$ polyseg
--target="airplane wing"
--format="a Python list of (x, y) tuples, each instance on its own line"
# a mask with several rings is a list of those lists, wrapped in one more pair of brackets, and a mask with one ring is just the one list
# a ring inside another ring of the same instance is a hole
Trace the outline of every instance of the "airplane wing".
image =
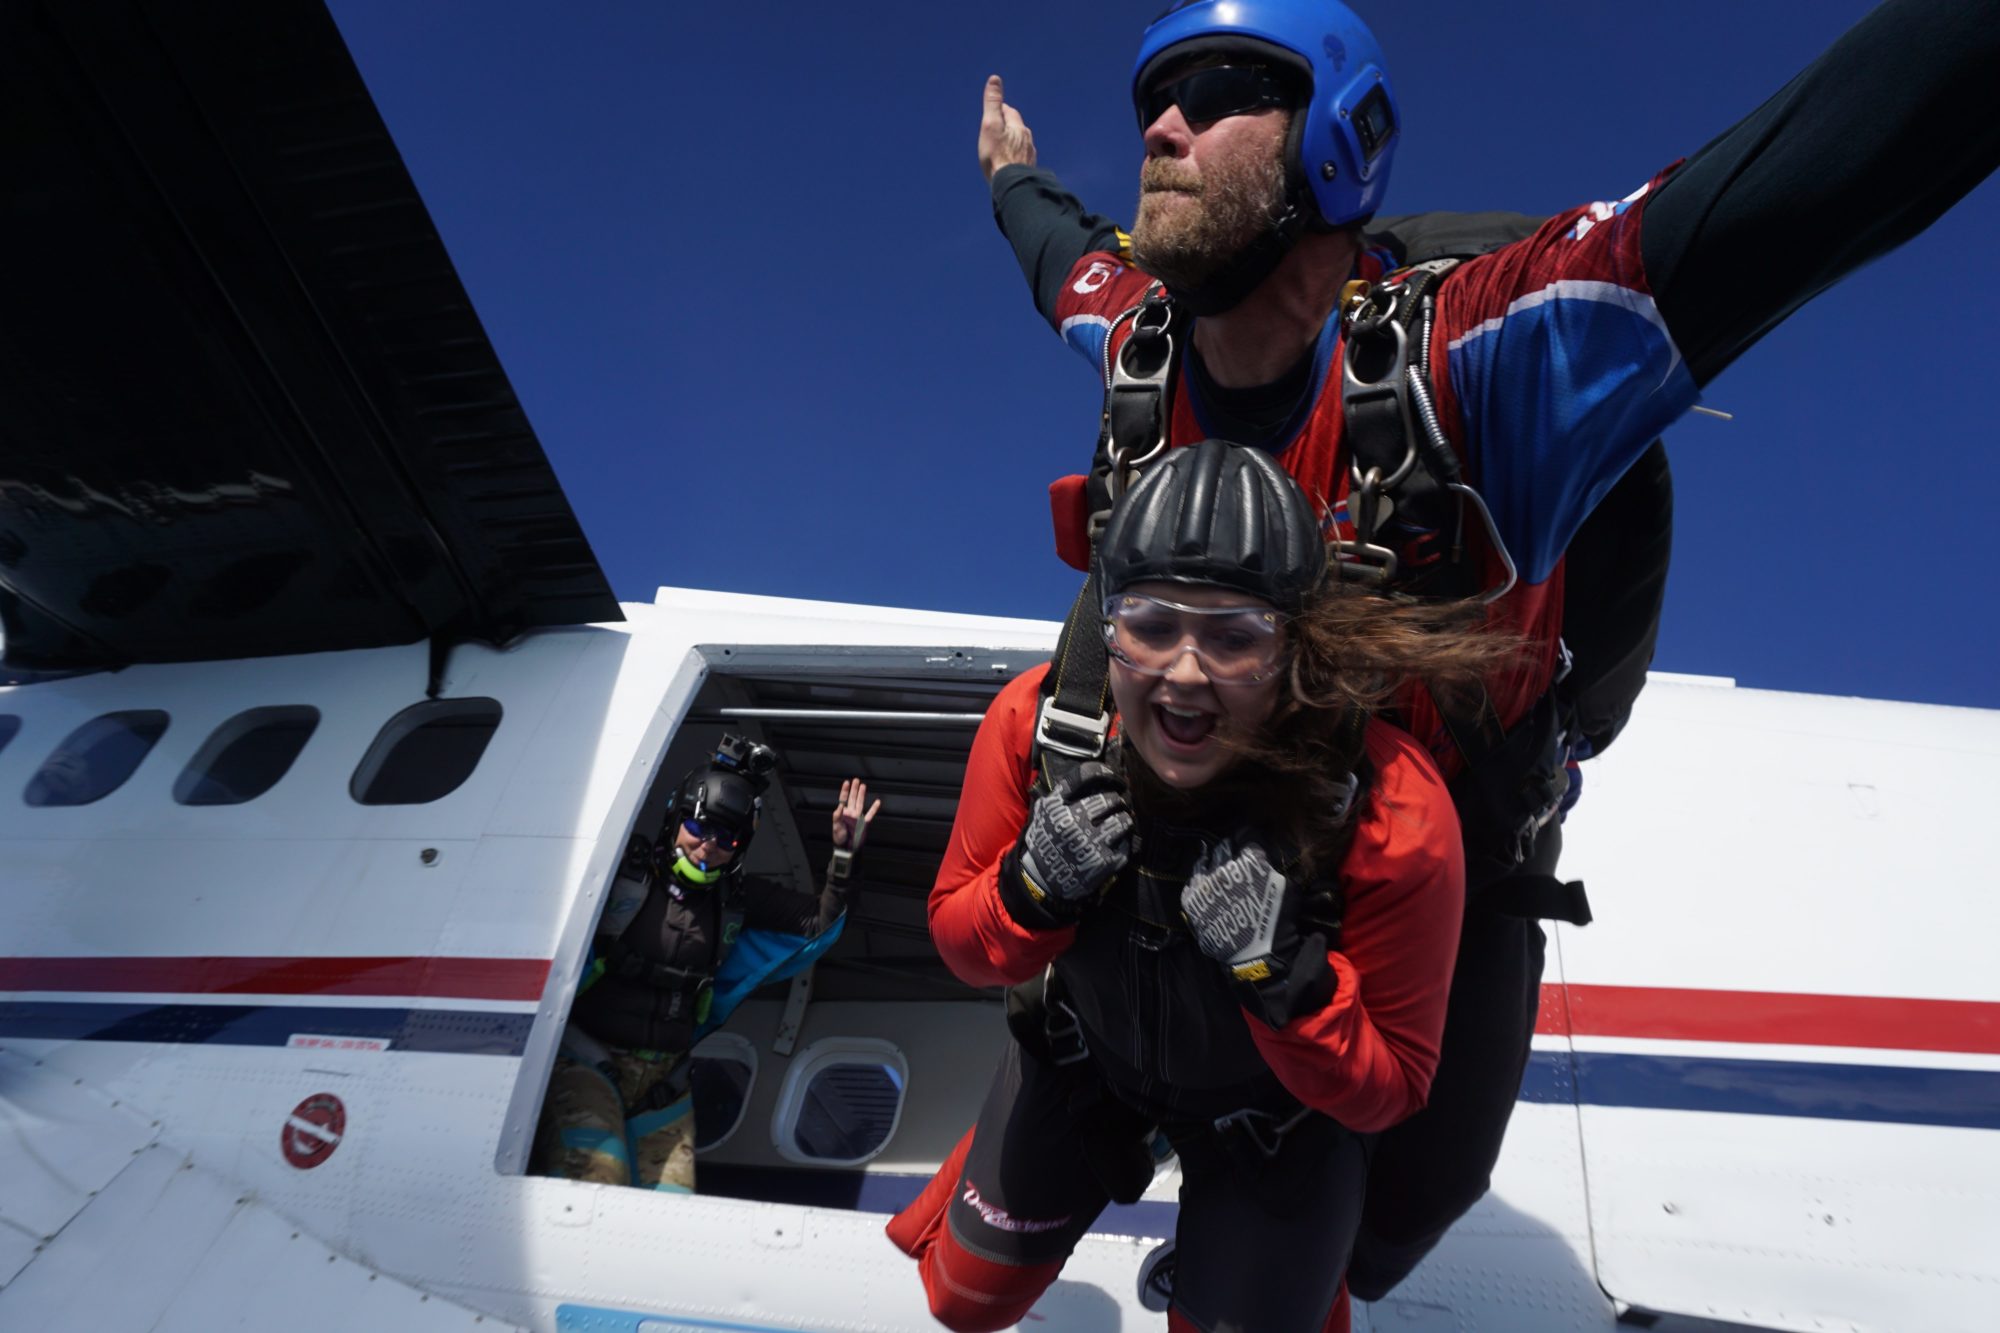
[(182, 5), (171, 0), (0, 0), (1, 246), (10, 257), (6, 318), (0, 321), (0, 417), (8, 431), (0, 485), (0, 614), (9, 669), (51, 671), (470, 639), (502, 643), (528, 627), (621, 619), (614, 596), (331, 18), (317, 2)]
[(0, 1178), (8, 1182), (0, 1201), (0, 1327), (157, 1331), (285, 1328), (289, 1330), (464, 1330), (509, 1327), (342, 1256), (191, 1155), (160, 1142), (157, 1122), (88, 1086), (16, 1054), (0, 1049)]

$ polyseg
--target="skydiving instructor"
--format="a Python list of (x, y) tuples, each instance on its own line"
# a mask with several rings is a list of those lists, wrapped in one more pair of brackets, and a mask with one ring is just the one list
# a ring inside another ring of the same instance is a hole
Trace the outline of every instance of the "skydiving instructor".
[[(1486, 626), (1532, 644), (1531, 652), (1488, 678), (1479, 708), (1447, 710), (1421, 688), (1404, 693), (1393, 716), (1427, 748), (1450, 785), (1464, 830), (1469, 902), (1429, 1105), (1378, 1140), (1349, 1278), (1355, 1296), (1377, 1300), (1399, 1283), (1487, 1188), (1530, 1050), (1543, 966), (1545, 907), (1512, 898), (1500, 887), (1554, 880), (1568, 763), (1616, 733), (1579, 724), (1567, 639), (1578, 642), (1580, 589), (1606, 572), (1564, 564), (1579, 529), (1625, 476), (1665, 457), (1648, 445), (1696, 403), (1703, 388), (1803, 302), (1921, 231), (2000, 164), (2000, 5), (1991, 0), (1888, 0), (1766, 102), (1688, 158), (1618, 184), (1627, 194), (1567, 210), (1503, 245), (1467, 244), (1456, 267), (1410, 276), (1360, 231), (1382, 201), (1399, 141), (1400, 114), (1389, 64), (1364, 23), (1336, 0), (1181, 0), (1144, 30), (1130, 82), (1144, 152), (1139, 205), (1129, 238), (1037, 166), (1032, 136), (996, 76), (987, 85), (978, 147), (999, 222), (1050, 325), (1101, 376), (1124, 355), (1149, 294), (1177, 332), (1164, 429), (1174, 447), (1217, 436), (1264, 448), (1336, 521), (1343, 571), (1422, 598), (1484, 598)], [(1367, 463), (1342, 390), (1349, 353), (1391, 343), (1395, 323), (1408, 334), (1406, 356), (1433, 416), (1411, 435), (1433, 445), (1410, 491)], [(1053, 487), (1061, 552), (1085, 568), (1092, 494), (1081, 477)], [(1651, 653), (1650, 633), (1637, 646), (1637, 682)]]
[(858, 777), (843, 782), (831, 816), (831, 857), (818, 893), (806, 893), (772, 879), (741, 873), (778, 757), (771, 748), (737, 735), (723, 736), (710, 763), (687, 772), (674, 791), (657, 838), (632, 838), (593, 943), (593, 952), (557, 1057), (538, 1134), (537, 1158), (541, 1171), (567, 1178), (680, 1192), (695, 1190), (695, 1122), (689, 1081), (690, 1049), (757, 986), (793, 975), (811, 964), (837, 939), (856, 884), (853, 868), (881, 802), (868, 803), (866, 784)]

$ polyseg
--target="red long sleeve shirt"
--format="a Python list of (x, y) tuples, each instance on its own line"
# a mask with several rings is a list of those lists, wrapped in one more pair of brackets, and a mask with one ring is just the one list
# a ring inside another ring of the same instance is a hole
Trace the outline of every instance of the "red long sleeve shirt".
[[(1241, 1016), (1262, 1056), (1286, 1088), (1302, 1102), (1361, 1132), (1381, 1131), (1423, 1106), (1436, 1065), (1466, 891), (1459, 828), (1448, 793), (1429, 756), (1408, 734), (1376, 721), (1364, 741), (1375, 775), (1341, 871), (1346, 901), (1341, 947), (1328, 953), (1339, 983), (1330, 1003), (1275, 1030), (1245, 1011)], [(941, 955), (959, 978), (973, 985), (1010, 985), (1033, 977), (1071, 945), (1075, 929), (1033, 930), (1013, 921), (999, 895), (999, 868), (1028, 819), (1031, 744), (1043, 667), (1027, 672), (1003, 689), (985, 716), (973, 745), (954, 828), (928, 905), (932, 936)]]

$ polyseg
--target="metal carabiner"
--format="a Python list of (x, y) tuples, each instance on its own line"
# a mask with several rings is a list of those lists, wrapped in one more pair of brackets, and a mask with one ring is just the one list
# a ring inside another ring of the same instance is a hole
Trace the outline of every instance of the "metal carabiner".
[[(1401, 324), (1389, 323), (1386, 328), (1394, 346), (1386, 372), (1378, 378), (1363, 379), (1355, 366), (1362, 343), (1369, 336), (1349, 334), (1342, 358), (1342, 415), (1351, 430), (1357, 411), (1391, 411), (1400, 424), (1405, 454), (1392, 473), (1379, 482), (1385, 492), (1401, 484), (1418, 462), (1419, 452), (1412, 426), (1414, 415), (1410, 404), (1408, 383), (1409, 347), (1407, 332)], [(1350, 466), (1354, 482), (1358, 485), (1361, 479), (1358, 462)]]
[(1344, 331), (1349, 337), (1371, 337), (1387, 322), (1392, 321), (1403, 295), (1402, 284), (1364, 284), (1362, 290), (1350, 294), (1344, 290), (1342, 319)]
[[(1167, 383), (1176, 348), (1170, 328), (1170, 308), (1162, 302), (1141, 306), (1132, 330), (1112, 362), (1112, 375), (1107, 396), (1108, 464), (1107, 491), (1114, 504), (1136, 479), (1139, 471), (1159, 458), (1168, 447), (1171, 407), (1167, 400)], [(1116, 429), (1119, 405), (1128, 399), (1142, 402), (1141, 410), (1150, 410), (1153, 436), (1138, 456), (1131, 458)], [(1148, 364), (1135, 364), (1142, 354)]]

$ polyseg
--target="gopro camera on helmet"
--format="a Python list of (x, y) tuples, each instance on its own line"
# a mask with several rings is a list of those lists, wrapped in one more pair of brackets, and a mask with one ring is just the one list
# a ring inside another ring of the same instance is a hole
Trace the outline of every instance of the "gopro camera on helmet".
[(754, 783), (760, 792), (768, 785), (768, 775), (776, 768), (777, 752), (770, 747), (738, 734), (728, 733), (719, 740), (712, 763), (714, 767), (739, 773)]

